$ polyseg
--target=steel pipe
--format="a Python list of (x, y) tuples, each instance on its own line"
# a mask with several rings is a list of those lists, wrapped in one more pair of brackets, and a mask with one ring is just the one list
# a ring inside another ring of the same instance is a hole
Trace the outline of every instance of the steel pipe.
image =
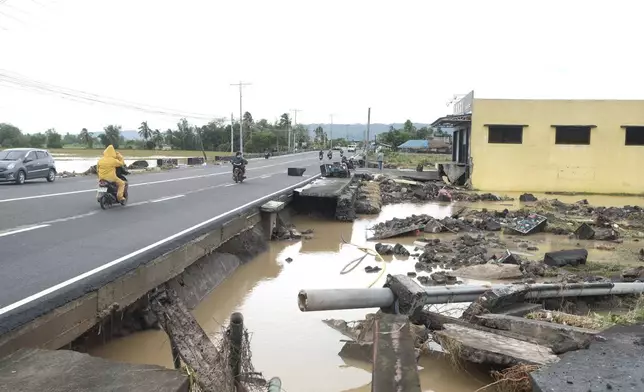
[(301, 290), (298, 295), (298, 306), (302, 312), (311, 311), (333, 310), (367, 308), (386, 307), (394, 303), (394, 295), (390, 289), (386, 288), (370, 288), (368, 289), (329, 289), (307, 290)]
[[(527, 298), (532, 299), (566, 297), (636, 294), (644, 292), (644, 283), (606, 283), (551, 284), (513, 285), (502, 285), (477, 286), (469, 285), (431, 287), (423, 289), (426, 294), (423, 299), (424, 305), (475, 301), (480, 295), (490, 290), (508, 288), (514, 286), (523, 286), (528, 289)], [(395, 299), (392, 291), (387, 288), (373, 288), (369, 289), (341, 289), (301, 290), (298, 295), (298, 305), (301, 311), (314, 311), (387, 307), (392, 305)]]

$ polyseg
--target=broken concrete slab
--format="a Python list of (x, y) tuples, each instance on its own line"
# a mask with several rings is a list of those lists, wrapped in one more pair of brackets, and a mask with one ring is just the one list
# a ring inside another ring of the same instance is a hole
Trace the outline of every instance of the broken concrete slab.
[(350, 341), (345, 343), (338, 354), (341, 358), (356, 360), (371, 363), (373, 359), (373, 342), (360, 342)]
[(306, 170), (306, 168), (299, 168), (289, 167), (287, 170), (287, 175), (290, 176), (302, 176)]
[(369, 240), (376, 240), (389, 238), (398, 236), (409, 233), (413, 233), (417, 230), (423, 230), (425, 224), (418, 224), (416, 225), (412, 225), (405, 227), (400, 228), (396, 228), (389, 230), (385, 230), (367, 239)]
[(534, 392), (546, 392), (631, 391), (644, 391), (644, 326), (640, 325), (620, 326), (613, 327), (601, 333), (603, 339), (592, 343), (587, 350), (569, 352), (563, 355), (560, 362), (540, 369), (530, 374)]
[(584, 240), (588, 240), (593, 239), (595, 235), (595, 231), (591, 226), (586, 223), (582, 223), (575, 231), (574, 234), (576, 238)]
[(478, 323), (487, 327), (502, 330), (513, 332), (521, 335), (534, 337), (539, 340), (552, 349), (555, 354), (559, 354), (574, 350), (587, 348), (598, 331), (566, 325), (506, 315), (496, 314), (484, 314), (476, 317)]
[(417, 370), (416, 353), (414, 349), (414, 340), (410, 332), (410, 326), (408, 316), (380, 313), (376, 316), (373, 334), (373, 340), (374, 344), (373, 353), (372, 391), (396, 391), (421, 392), (419, 376)]
[(455, 271), (450, 272), (450, 275), (465, 278), (485, 280), (494, 280), (515, 279), (523, 276), (519, 265), (512, 264), (490, 263), (475, 265), (460, 268)]
[(174, 370), (170, 370), (159, 366), (130, 364), (112, 361), (68, 350), (54, 350), (56, 351), (23, 348), (6, 357), (0, 359), (0, 390), (4, 391), (27, 392), (66, 392), (70, 391), (81, 392), (128, 392), (132, 391), (151, 392), (189, 392), (189, 381), (186, 375)]
[(488, 290), (481, 295), (473, 302), (469, 306), (462, 314), (461, 318), (466, 321), (471, 322), (475, 322), (475, 316), (491, 312), (495, 312), (520, 302), (523, 302), (528, 291), (526, 287), (517, 285), (512, 285)]
[(374, 322), (375, 314), (371, 313), (366, 315), (364, 320), (349, 322), (338, 319), (327, 319), (323, 320), (324, 323), (346, 336), (358, 342), (370, 342), (372, 339), (372, 331)]
[(551, 252), (547, 252), (544, 256), (544, 263), (550, 266), (558, 267), (569, 266), (574, 266), (586, 264), (588, 253), (587, 249), (569, 249), (571, 250), (566, 250)]
[(462, 359), (470, 362), (484, 364), (507, 367), (522, 364), (544, 365), (557, 362), (559, 358), (549, 348), (535, 344), (459, 325), (451, 324), (445, 324), (443, 330), (433, 332), (443, 348)]

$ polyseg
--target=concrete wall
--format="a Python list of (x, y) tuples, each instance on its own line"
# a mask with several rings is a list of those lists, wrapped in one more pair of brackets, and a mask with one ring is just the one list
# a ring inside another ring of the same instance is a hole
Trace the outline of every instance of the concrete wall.
[[(644, 101), (556, 100), (514, 100), (474, 99), (471, 136), (472, 184), (475, 189), (490, 191), (551, 191), (644, 194), (644, 177), (636, 173), (644, 164), (644, 146), (625, 146), (625, 125), (644, 125)], [(590, 145), (555, 145), (555, 128), (551, 125), (596, 125), (591, 131)], [(488, 128), (485, 124), (512, 125), (525, 125), (522, 144), (488, 144)]]
[[(189, 283), (190, 287), (183, 287), (180, 294), (193, 306), (225, 279), (244, 261), (254, 252), (262, 249), (255, 242), (262, 234), (244, 237), (244, 232), (250, 232), (260, 221), (259, 208), (254, 208), (215, 227), (207, 234), (201, 236), (135, 269), (95, 291), (68, 303), (0, 337), (0, 357), (25, 347), (32, 348), (57, 349), (70, 343), (108, 316), (114, 308), (123, 309), (143, 297), (151, 290), (168, 281), (176, 288), (179, 280)], [(229, 240), (238, 236), (240, 240), (232, 249)], [(228, 253), (233, 251), (240, 254), (235, 256)], [(206, 276), (198, 276), (201, 272)]]

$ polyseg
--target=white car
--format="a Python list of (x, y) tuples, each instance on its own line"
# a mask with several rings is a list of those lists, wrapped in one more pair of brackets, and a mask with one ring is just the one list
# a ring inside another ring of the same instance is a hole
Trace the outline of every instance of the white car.
[(347, 152), (356, 152), (356, 147), (358, 146), (354, 145), (349, 145), (347, 149)]

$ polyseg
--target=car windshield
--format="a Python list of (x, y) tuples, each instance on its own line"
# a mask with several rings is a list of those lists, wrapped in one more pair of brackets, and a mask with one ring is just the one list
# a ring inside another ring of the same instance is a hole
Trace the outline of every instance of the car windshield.
[(26, 151), (8, 150), (4, 150), (6, 151), (0, 151), (0, 161), (13, 161), (24, 158), (25, 154), (26, 156)]

